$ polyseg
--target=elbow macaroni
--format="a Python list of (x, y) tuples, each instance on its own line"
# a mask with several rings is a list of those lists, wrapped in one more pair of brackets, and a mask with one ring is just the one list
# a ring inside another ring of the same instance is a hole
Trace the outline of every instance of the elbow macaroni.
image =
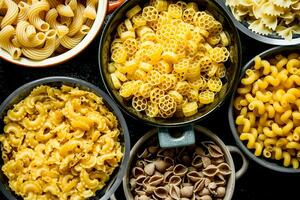
[[(4, 12), (0, 12), (0, 47), (11, 55), (13, 59), (19, 59), (23, 56), (33, 60), (43, 60), (53, 55), (63, 53), (79, 44), (89, 31), (96, 17), (96, 15), (98, 0), (88, 0), (84, 1), (70, 0), (61, 1), (53, 0), (43, 0), (39, 1), (31, 0), (20, 1), (12, 0), (0, 0), (0, 9), (3, 7)], [(52, 39), (50, 46), (45, 34), (50, 30), (54, 30), (57, 34), (54, 38), (55, 45), (53, 50)], [(7, 34), (12, 32), (12, 27), (14, 31), (14, 38), (7, 37)], [(1, 39), (1, 35), (5, 35), (5, 38)]]
[[(214, 102), (218, 94), (223, 88), (224, 81), (226, 78), (226, 68), (224, 64), (230, 57), (229, 47), (230, 41), (227, 34), (223, 30), (222, 24), (215, 19), (209, 12), (199, 11), (196, 3), (190, 3), (189, 6), (180, 6), (181, 2), (173, 3), (166, 0), (152, 0), (150, 4), (142, 8), (138, 4), (130, 9), (126, 14), (127, 19), (118, 26), (116, 32), (116, 36), (112, 42), (110, 47), (111, 57), (111, 62), (107, 65), (110, 72), (112, 85), (126, 101), (132, 101), (133, 106), (136, 111), (143, 112), (149, 117), (155, 117), (168, 118), (173, 116), (177, 117), (189, 117), (195, 115), (203, 105), (210, 104)], [(137, 99), (143, 98), (142, 102), (146, 102), (142, 110), (133, 101)], [(168, 107), (158, 104), (161, 98), (163, 103), (168, 98)], [(138, 81), (142, 84), (134, 84)], [(132, 85), (138, 85), (134, 88)], [(117, 74), (121, 74), (121, 78)], [(122, 78), (124, 75), (126, 79)], [(159, 112), (156, 111), (158, 107)]]
[(104, 187), (110, 176), (121, 161), (123, 156), (122, 149), (119, 139), (120, 132), (117, 119), (108, 109), (104, 104), (102, 98), (92, 93), (67, 86), (63, 86), (59, 89), (54, 88), (47, 86), (39, 86), (32, 91), (30, 95), (10, 109), (4, 119), (4, 134), (1, 134), (0, 139), (4, 164), (2, 169), (9, 181), (9, 185), (14, 192), (26, 200), (35, 199), (85, 199), (95, 195), (96, 191)]
[[(299, 121), (300, 117), (299, 110), (300, 102), (298, 99), (300, 95), (298, 86), (300, 85), (299, 71), (300, 61), (299, 54), (294, 53), (286, 57), (281, 55), (274, 59), (266, 60), (257, 56), (254, 60), (254, 65), (251, 69), (247, 69), (245, 77), (241, 79), (241, 84), (237, 91), (237, 96), (235, 97), (233, 105), (238, 114), (235, 122), (242, 141), (247, 141), (247, 147), (250, 149), (255, 149), (254, 154), (257, 156), (262, 156), (268, 159), (282, 160), (285, 167), (289, 167), (298, 168), (300, 159), (295, 152), (299, 152), (300, 148), (300, 125)], [(253, 130), (259, 134), (254, 134)]]

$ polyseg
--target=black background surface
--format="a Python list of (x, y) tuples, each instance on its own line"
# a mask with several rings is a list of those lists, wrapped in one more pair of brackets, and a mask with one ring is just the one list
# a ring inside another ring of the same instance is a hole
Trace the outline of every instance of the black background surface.
[[(86, 50), (76, 57), (69, 61), (56, 67), (40, 69), (33, 69), (16, 66), (6, 62), (0, 59), (0, 102), (4, 101), (7, 96), (20, 86), (30, 81), (49, 76), (66, 76), (78, 78), (91, 82), (105, 91), (100, 75), (97, 58), (98, 52), (99, 35), (90, 46)], [(300, 200), (300, 176), (296, 174), (285, 174), (274, 172), (264, 168), (249, 160), (250, 164), (247, 172), (240, 180), (236, 182), (235, 191), (233, 200)], [(208, 128), (215, 133), (227, 144), (234, 145), (235, 143), (229, 128), (227, 116), (228, 100), (223, 106), (204, 121), (197, 123)], [(243, 54), (242, 63), (244, 64), (257, 54), (272, 47), (258, 42), (247, 37), (241, 33)], [(151, 127), (140, 123), (125, 115), (130, 132), (132, 145), (146, 132), (152, 128)], [(117, 199), (125, 199), (121, 188), (118, 192)], [(0, 200), (6, 199), (0, 193)], [(239, 168), (239, 161), (236, 167)]]

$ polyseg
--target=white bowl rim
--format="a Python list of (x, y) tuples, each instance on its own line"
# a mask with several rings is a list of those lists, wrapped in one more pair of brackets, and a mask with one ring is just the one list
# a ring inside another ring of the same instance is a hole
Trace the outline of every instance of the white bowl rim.
[(1, 58), (11, 63), (22, 66), (29, 67), (37, 68), (54, 66), (64, 62), (76, 56), (77, 55), (87, 47), (91, 43), (98, 33), (104, 21), (106, 14), (108, 4), (108, 0), (100, 0), (102, 1), (98, 1), (97, 14), (96, 18), (89, 32), (83, 39), (80, 43), (73, 48), (62, 54), (55, 56), (39, 61), (35, 61), (24, 57), (22, 57), (18, 60), (14, 60), (9, 53), (4, 50), (0, 47), (0, 58)]

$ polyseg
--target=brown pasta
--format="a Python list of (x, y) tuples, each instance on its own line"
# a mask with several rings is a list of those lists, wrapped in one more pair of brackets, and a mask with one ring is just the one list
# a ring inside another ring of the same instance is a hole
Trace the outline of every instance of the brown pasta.
[(132, 171), (129, 182), (130, 188), (134, 198), (138, 200), (159, 199), (183, 199), (220, 200), (224, 198), (226, 191), (227, 178), (231, 173), (230, 167), (226, 162), (221, 148), (211, 141), (202, 142), (201, 145), (181, 148), (167, 149), (159, 148), (158, 146), (150, 145), (157, 142), (154, 139), (149, 146), (138, 153), (138, 158), (132, 164)]

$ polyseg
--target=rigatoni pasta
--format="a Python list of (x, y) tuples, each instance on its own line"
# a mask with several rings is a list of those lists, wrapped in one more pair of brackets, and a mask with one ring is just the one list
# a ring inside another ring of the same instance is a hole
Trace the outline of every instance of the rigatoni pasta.
[(101, 97), (94, 94), (94, 93), (63, 85), (60, 89), (48, 86), (40, 86), (32, 90), (31, 94), (8, 110), (7, 114), (4, 118), (4, 133), (0, 137), (2, 156), (4, 162), (2, 169), (8, 180), (10, 188), (18, 195), (26, 200), (39, 199), (60, 199), (62, 200), (73, 199), (83, 200), (95, 195), (95, 192), (105, 186), (111, 175), (119, 164), (123, 156), (123, 151), (119, 139), (120, 130), (116, 116), (106, 107)]
[[(4, 11), (4, 13), (0, 12), (0, 35), (6, 35), (8, 30), (13, 33), (10, 37), (2, 40), (0, 40), (0, 47), (6, 51), (15, 59), (20, 59), (21, 55), (33, 60), (43, 60), (58, 53), (59, 54), (75, 47), (88, 33), (96, 17), (97, 6), (98, 0), (88, 0), (84, 2), (83, 1), (71, 0), (62, 1), (56, 0), (43, 0), (39, 1), (31, 0), (24, 0), (20, 1), (12, 0), (0, 0), (0, 9)], [(47, 40), (47, 32), (55, 33), (55, 35), (51, 41)], [(53, 43), (56, 43), (53, 50)]]
[(112, 85), (126, 101), (131, 101), (133, 107), (136, 111), (143, 112), (150, 117), (154, 117), (169, 118), (173, 116), (180, 117), (184, 116), (188, 117), (196, 114), (201, 107), (214, 102), (215, 98), (222, 88), (224, 79), (226, 75), (226, 68), (224, 63), (229, 59), (230, 53), (227, 47), (231, 42), (223, 30), (222, 24), (215, 19), (208, 11), (199, 11), (197, 4), (192, 2), (186, 3), (179, 1), (175, 3), (169, 2), (165, 0), (152, 0), (150, 4), (142, 8), (138, 5), (135, 6), (126, 13), (127, 18), (117, 28), (115, 37), (111, 44), (111, 61), (108, 66), (111, 77)]
[(284, 167), (289, 167), (298, 168), (300, 159), (300, 117), (299, 113), (300, 101), (299, 102), (300, 92), (299, 88), (300, 82), (300, 61), (298, 53), (292, 53), (287, 56), (277, 55), (268, 59), (263, 59), (258, 56), (254, 59), (254, 63), (252, 68), (247, 69), (239, 87), (233, 104), (236, 111), (236, 117), (235, 121), (241, 140), (246, 142), (248, 148), (254, 151), (254, 156), (261, 156), (270, 159), (282, 161)]

